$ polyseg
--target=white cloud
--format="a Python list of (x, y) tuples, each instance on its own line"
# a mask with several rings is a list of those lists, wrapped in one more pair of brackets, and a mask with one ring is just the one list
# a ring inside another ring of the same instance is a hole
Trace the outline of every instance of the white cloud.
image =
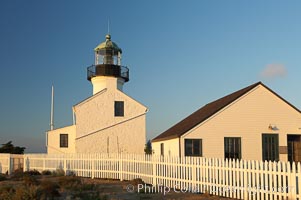
[(287, 71), (286, 67), (282, 64), (270, 64), (266, 65), (264, 69), (261, 71), (260, 76), (263, 78), (272, 78), (285, 77), (287, 75)]

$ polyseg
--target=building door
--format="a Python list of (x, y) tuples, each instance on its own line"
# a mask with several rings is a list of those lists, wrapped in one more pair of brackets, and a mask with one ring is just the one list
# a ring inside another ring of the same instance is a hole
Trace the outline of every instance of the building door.
[(263, 161), (279, 161), (279, 145), (278, 134), (262, 134), (262, 155)]
[(288, 157), (288, 161), (293, 162), (301, 162), (301, 135), (288, 135), (287, 138)]

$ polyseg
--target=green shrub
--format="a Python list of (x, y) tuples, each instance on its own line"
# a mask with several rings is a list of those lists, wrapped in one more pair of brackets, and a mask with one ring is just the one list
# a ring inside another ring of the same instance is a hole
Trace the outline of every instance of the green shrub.
[(61, 177), (60, 177), (58, 181), (59, 185), (63, 188), (68, 189), (78, 190), (80, 188), (81, 184), (81, 179), (78, 177), (63, 176)]
[(49, 170), (44, 170), (43, 172), (42, 170), (42, 175), (52, 175), (52, 172)]
[(85, 191), (93, 190), (97, 187), (93, 184), (82, 184), (80, 188), (80, 190)]
[(7, 191), (3, 191), (5, 192), (0, 192), (0, 199), (7, 200), (12, 200), (13, 198), (13, 194)]
[(24, 174), (34, 176), (41, 175), (41, 173), (35, 169), (33, 170), (31, 170), (24, 172)]
[(41, 198), (44, 199), (51, 198), (49, 199), (60, 196), (58, 189), (59, 189), (59, 185), (53, 182), (48, 180), (45, 180), (41, 182), (40, 186), (40, 190), (42, 195)]
[(51, 175), (56, 176), (65, 176), (65, 173), (63, 169), (57, 169), (51, 173), (53, 174)]
[(23, 171), (22, 169), (17, 169), (19, 170), (15, 170), (10, 177), (11, 180), (19, 181), (24, 180), (24, 177), (41, 175), (41, 173), (40, 172), (36, 170), (32, 170), (24, 172)]
[(98, 193), (100, 192), (92, 192), (90, 193), (82, 192), (81, 191), (73, 195), (74, 200), (75, 199), (79, 199), (78, 198), (82, 200), (106, 200), (109, 198), (105, 195), (106, 196), (102, 196)]
[(12, 195), (13, 195), (13, 199), (15, 200), (20, 199), (20, 200), (27, 199), (26, 190), (24, 187), (18, 187)]
[(10, 177), (12, 181), (13, 180), (22, 180), (23, 179), (24, 173), (22, 169), (18, 169), (16, 170), (12, 173)]
[(36, 200), (40, 199), (40, 198), (42, 194), (38, 186), (30, 185), (32, 186), (21, 186), (17, 187), (15, 192), (13, 196), (13, 200)]
[(135, 178), (137, 179), (132, 179), (130, 182), (130, 184), (135, 185), (141, 184), (145, 184), (143, 180), (140, 178)]
[(76, 172), (69, 170), (67, 170), (66, 175), (67, 176), (76, 176)]
[(38, 185), (39, 183), (37, 179), (33, 176), (28, 175), (24, 175), (23, 178), (24, 184), (27, 186)]
[(7, 178), (5, 174), (0, 174), (0, 181), (4, 181), (8, 179)]
[(26, 187), (28, 199), (31, 200), (35, 200), (36, 198), (36, 200), (40, 199), (40, 198), (42, 194), (42, 192), (40, 188), (39, 187), (39, 186), (32, 185), (28, 187)]
[(15, 191), (13, 186), (11, 185), (1, 185), (0, 188), (0, 199), (11, 200), (13, 198), (13, 194)]

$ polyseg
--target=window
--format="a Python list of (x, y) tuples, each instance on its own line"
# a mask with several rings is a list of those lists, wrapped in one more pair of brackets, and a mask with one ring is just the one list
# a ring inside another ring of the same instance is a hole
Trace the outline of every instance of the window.
[(185, 156), (202, 156), (202, 140), (200, 139), (185, 139)]
[(60, 134), (60, 147), (63, 148), (67, 148), (68, 146), (68, 134)]
[(114, 105), (115, 112), (115, 116), (124, 116), (124, 102), (122, 101), (115, 101), (115, 107)]
[[(301, 135), (287, 135), (287, 147), (288, 161), (293, 162), (301, 162)], [(279, 153), (281, 154), (281, 149)]]
[(224, 140), (224, 147), (225, 159), (241, 159), (241, 138), (237, 137), (225, 137)]
[(262, 134), (262, 155), (263, 161), (279, 161), (279, 149), (278, 134)]
[(164, 143), (161, 143), (160, 146), (160, 155), (163, 156), (164, 156)]

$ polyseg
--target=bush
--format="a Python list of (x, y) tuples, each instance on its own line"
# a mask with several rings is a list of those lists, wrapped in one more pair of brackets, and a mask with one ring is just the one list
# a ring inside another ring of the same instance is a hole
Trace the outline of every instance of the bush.
[(38, 186), (32, 185), (30, 186), (25, 188), (27, 191), (28, 200), (40, 199), (41, 195), (42, 195), (42, 191), (41, 190)]
[(40, 172), (36, 170), (32, 170), (24, 172), (23, 171), (22, 169), (17, 169), (19, 170), (15, 170), (10, 177), (12, 181), (13, 180), (17, 181), (24, 180), (24, 177), (27, 176), (34, 176), (41, 175), (41, 173)]
[(13, 199), (13, 194), (12, 193), (7, 191), (2, 191), (4, 192), (0, 192), (0, 199), (6, 200), (10, 200)]
[(102, 196), (98, 193), (100, 192), (96, 192), (86, 193), (80, 191), (80, 192), (77, 193), (73, 195), (74, 200), (75, 199), (90, 200), (106, 200), (108, 199), (107, 195), (100, 197)]
[(63, 169), (57, 169), (51, 173), (53, 174), (51, 175), (56, 176), (65, 176), (65, 173)]
[(93, 184), (82, 184), (82, 187), (81, 185), (80, 190), (85, 191), (93, 190), (97, 187)]
[(0, 190), (0, 199), (5, 199), (9, 200), (12, 199), (13, 195), (12, 195), (15, 191), (13, 186), (11, 185), (1, 185)]
[(44, 181), (42, 181), (40, 185), (41, 195), (42, 193), (42, 199), (46, 199), (51, 198), (49, 199), (60, 196), (58, 189), (59, 189), (59, 185), (53, 182), (46, 180)]
[(66, 175), (67, 176), (76, 176), (76, 172), (69, 170), (67, 170)]
[(21, 199), (19, 200), (23, 199), (21, 200), (26, 199), (28, 199), (26, 192), (27, 192), (24, 186), (20, 186), (19, 188), (18, 186), (13, 194), (13, 199)]
[(76, 190), (80, 188), (81, 184), (81, 179), (78, 177), (77, 177), (64, 176), (60, 177), (58, 182), (61, 187), (64, 188), (68, 189), (72, 189)]
[(43, 172), (42, 170), (42, 175), (52, 175), (52, 172), (49, 170), (44, 170)]
[(25, 185), (27, 186), (38, 185), (39, 183), (37, 179), (33, 176), (28, 175), (24, 175), (23, 180)]
[(30, 170), (23, 173), (26, 175), (34, 176), (41, 175), (41, 173), (35, 169), (34, 170)]
[(22, 180), (23, 179), (24, 173), (22, 169), (18, 169), (16, 170), (12, 173), (10, 177), (12, 181), (13, 180)]
[(0, 181), (4, 181), (8, 179), (7, 178), (5, 174), (0, 174)]
[(132, 180), (131, 179), (130, 184), (131, 184), (135, 186), (139, 184), (145, 184), (143, 180), (141, 178), (137, 178)]
[(15, 192), (13, 196), (13, 200), (35, 200), (40, 199), (41, 193), (41, 192), (38, 186), (34, 186), (33, 185), (29, 186), (23, 186), (17, 187)]
[(13, 185), (8, 185), (4, 187), (1, 187), (0, 190), (0, 199), (9, 200), (36, 200), (40, 199), (42, 193), (38, 186), (33, 185), (27, 186), (23, 185), (11, 186)]

